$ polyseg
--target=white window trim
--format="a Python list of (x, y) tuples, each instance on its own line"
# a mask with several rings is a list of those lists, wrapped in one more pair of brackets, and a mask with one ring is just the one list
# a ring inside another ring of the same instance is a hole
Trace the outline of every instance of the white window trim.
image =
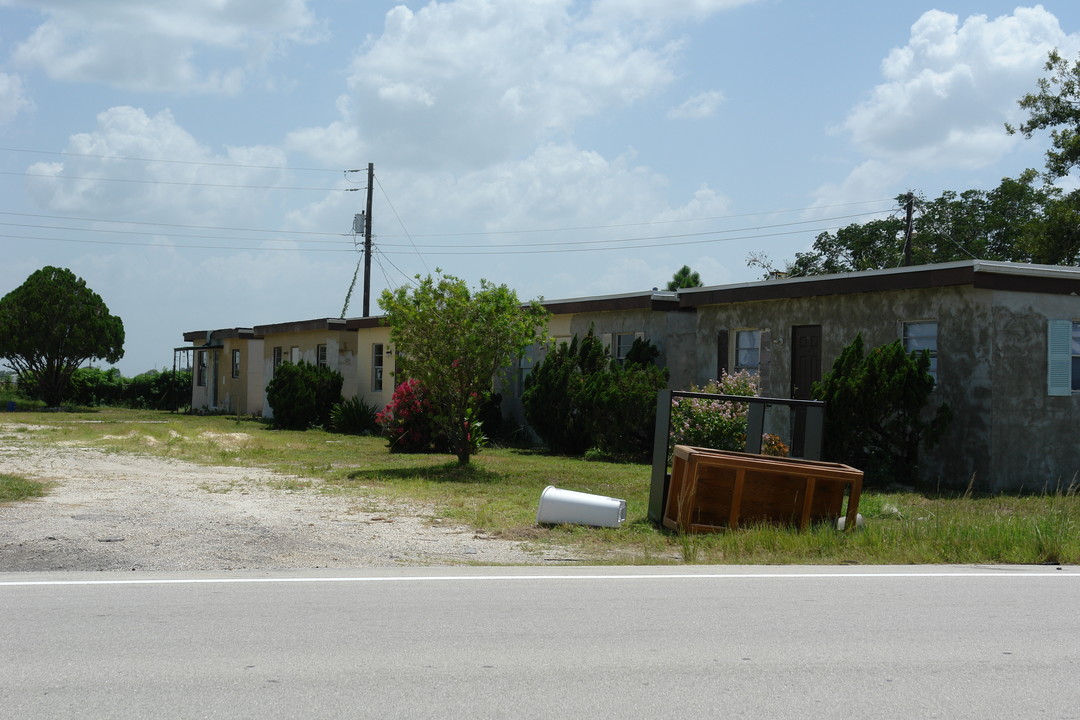
[(372, 362), (370, 383), (371, 392), (376, 393), (382, 393), (385, 385), (385, 375), (384, 344), (380, 343), (372, 343)]
[[(742, 327), (740, 328), (733, 328), (731, 332), (733, 336), (732, 343), (732, 349), (733, 355), (731, 367), (735, 374), (744, 370), (753, 375), (760, 374), (762, 343), (763, 332), (761, 328)], [(739, 334), (744, 332), (751, 332), (756, 333), (758, 360), (756, 365), (741, 365), (739, 362)]]
[(915, 351), (909, 350), (906, 340), (908, 339), (907, 328), (909, 325), (920, 324), (933, 324), (935, 328), (934, 339), (935, 349), (930, 351), (930, 357), (934, 360), (932, 368), (928, 373), (934, 378), (935, 384), (935, 388), (938, 381), (938, 351), (937, 347), (940, 334), (940, 326), (937, 318), (925, 318), (901, 321), (900, 334), (900, 339), (905, 352), (909, 354)]

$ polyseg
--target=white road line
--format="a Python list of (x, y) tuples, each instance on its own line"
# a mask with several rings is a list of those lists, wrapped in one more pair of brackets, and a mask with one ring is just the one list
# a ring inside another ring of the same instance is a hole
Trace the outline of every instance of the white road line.
[(1019, 572), (1006, 570), (957, 572), (876, 572), (768, 573), (634, 574), (478, 575), (339, 577), (277, 577), (251, 578), (247, 577), (115, 579), (81, 580), (46, 580), (0, 581), (0, 587), (127, 585), (237, 584), (316, 583), (384, 583), (407, 582), (472, 582), (537, 581), (656, 580), (678, 579), (697, 580), (768, 580), (787, 579), (812, 580), (886, 578), (951, 579), (962, 578), (1080, 578), (1080, 574), (1059, 570), (1052, 571)]

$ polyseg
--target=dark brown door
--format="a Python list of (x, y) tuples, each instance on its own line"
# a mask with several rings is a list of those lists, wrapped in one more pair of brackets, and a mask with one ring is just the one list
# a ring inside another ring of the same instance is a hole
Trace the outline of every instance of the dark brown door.
[[(805, 400), (811, 399), (811, 390), (813, 383), (820, 380), (822, 375), (821, 352), (821, 326), (793, 326), (792, 331), (791, 398)], [(796, 408), (793, 414), (792, 455), (802, 458), (804, 451), (804, 437), (806, 425), (805, 409)]]

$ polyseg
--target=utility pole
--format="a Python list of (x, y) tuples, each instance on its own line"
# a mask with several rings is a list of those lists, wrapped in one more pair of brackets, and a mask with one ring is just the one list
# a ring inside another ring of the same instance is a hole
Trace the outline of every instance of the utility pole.
[(374, 176), (373, 163), (369, 163), (367, 174), (367, 191), (364, 234), (365, 238), (364, 247), (364, 280), (363, 317), (370, 317), (370, 285), (372, 238), (372, 207)]
[(912, 263), (912, 244), (911, 246), (913, 223), (914, 195), (910, 191), (906, 197), (906, 201), (905, 205), (906, 211), (905, 239), (903, 249), (903, 266), (910, 266)]

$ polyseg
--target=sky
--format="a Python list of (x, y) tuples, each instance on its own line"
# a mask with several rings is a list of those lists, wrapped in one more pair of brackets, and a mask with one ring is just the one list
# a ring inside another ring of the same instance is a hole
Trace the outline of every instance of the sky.
[[(1058, 0), (1032, 6), (994, 0), (884, 3), (848, 0), (458, 0), (393, 2), (348, 0), (0, 0), (0, 296), (43, 266), (67, 267), (87, 282), (126, 325), (124, 375), (170, 367), (184, 332), (340, 316), (361, 257), (352, 219), (366, 205), (368, 164), (373, 163), (371, 313), (379, 315), (378, 294), (440, 270), (477, 286), (482, 278), (514, 289), (522, 301), (661, 290), (683, 264), (711, 285), (754, 281), (764, 270), (746, 263), (751, 254), (780, 268), (824, 231), (893, 214), (897, 196), (910, 190), (932, 199), (947, 190), (987, 189), (1042, 163), (1048, 138), (1009, 136), (1003, 124), (1025, 118), (1016, 101), (1035, 87), (1051, 48), (1072, 59), (1080, 55), (1080, 2)], [(363, 270), (345, 315), (362, 315)]]

